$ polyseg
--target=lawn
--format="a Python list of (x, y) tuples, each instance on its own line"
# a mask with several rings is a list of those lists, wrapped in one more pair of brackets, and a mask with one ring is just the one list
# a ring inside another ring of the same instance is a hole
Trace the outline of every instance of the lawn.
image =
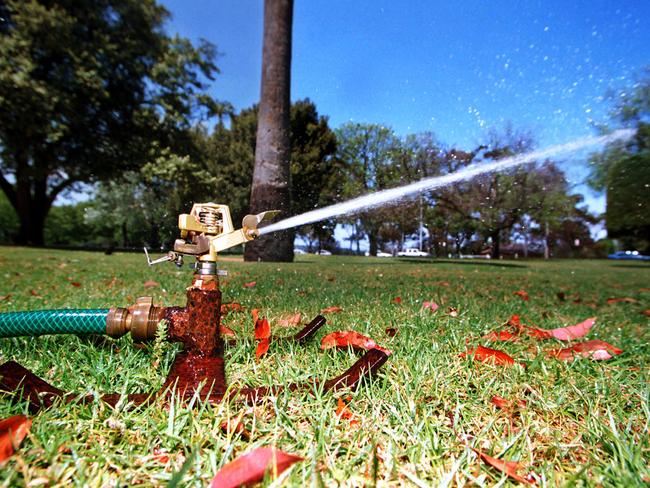
[[(335, 393), (282, 392), (254, 408), (227, 401), (217, 406), (156, 403), (147, 407), (114, 409), (100, 402), (59, 404), (34, 416), (32, 430), (19, 449), (0, 470), (3, 486), (98, 486), (153, 485), (206, 486), (221, 466), (256, 447), (272, 445), (305, 458), (267, 486), (307, 486), (383, 486), (513, 485), (517, 483), (480, 460), (472, 448), (494, 457), (522, 463), (521, 475), (533, 473), (540, 486), (570, 485), (639, 486), (650, 484), (649, 318), (641, 313), (650, 308), (650, 265), (607, 261), (448, 261), (306, 256), (292, 264), (244, 263), (235, 257), (221, 263), (230, 273), (222, 284), (225, 301), (239, 302), (247, 311), (228, 314), (223, 321), (242, 340), (225, 350), (229, 383), (251, 386), (301, 382), (334, 376), (358, 359), (351, 350), (320, 350), (320, 338), (335, 330), (356, 330), (393, 352), (380, 374), (354, 391)], [(169, 265), (147, 268), (144, 256), (26, 249), (0, 247), (0, 311), (127, 306), (139, 296), (153, 295), (159, 305), (183, 305), (192, 272)], [(159, 388), (179, 346), (160, 342), (137, 349), (129, 338), (102, 342), (71, 336), (0, 339), (0, 361), (15, 360), (58, 387), (78, 393), (135, 392)], [(544, 353), (567, 344), (524, 336), (513, 342), (490, 342), (481, 336), (501, 329), (514, 313), (523, 323), (547, 329), (573, 325), (595, 315), (597, 323), (585, 339), (602, 339), (625, 351), (606, 362), (582, 358), (563, 362)], [(289, 343), (273, 344), (268, 354), (256, 361), (251, 308), (268, 317), (275, 334), (288, 335), (295, 329), (277, 326), (278, 319), (300, 311), (304, 323), (331, 305), (344, 311), (327, 314), (328, 325), (306, 346)], [(459, 354), (480, 344), (505, 351), (524, 366), (485, 364)], [(0, 396), (0, 418), (27, 412), (27, 405)], [(241, 419), (250, 438), (222, 431), (222, 422)], [(506, 398), (513, 405), (502, 410), (490, 402), (494, 395)], [(351, 416), (337, 416), (337, 399), (343, 397)], [(436, 312), (422, 308), (423, 301), (435, 301), (440, 307)], [(529, 295), (527, 302), (513, 293), (521, 289)], [(609, 298), (634, 299), (607, 304)], [(397, 329), (392, 338), (385, 329)]]

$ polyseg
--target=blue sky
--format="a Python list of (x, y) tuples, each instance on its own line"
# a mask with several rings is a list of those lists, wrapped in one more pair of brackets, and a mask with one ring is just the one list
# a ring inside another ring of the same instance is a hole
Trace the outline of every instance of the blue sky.
[[(532, 131), (540, 148), (595, 133), (591, 123), (605, 120), (609, 104), (603, 97), (608, 90), (630, 86), (643, 67), (650, 64), (650, 2), (643, 0), (538, 1), (468, 0), (461, 2), (437, 1), (391, 1), (295, 0), (292, 99), (311, 98), (322, 114), (329, 116), (333, 128), (349, 120), (380, 123), (390, 126), (400, 135), (432, 130), (443, 143), (470, 149), (483, 142), (488, 129), (511, 122), (515, 127)], [(222, 54), (218, 61), (221, 72), (213, 86), (213, 94), (240, 109), (259, 101), (263, 0), (163, 0), (172, 15), (167, 29), (193, 39), (201, 37), (213, 42)], [(586, 177), (585, 153), (562, 163), (570, 179), (577, 184)], [(587, 194), (591, 208), (602, 211), (603, 200)]]

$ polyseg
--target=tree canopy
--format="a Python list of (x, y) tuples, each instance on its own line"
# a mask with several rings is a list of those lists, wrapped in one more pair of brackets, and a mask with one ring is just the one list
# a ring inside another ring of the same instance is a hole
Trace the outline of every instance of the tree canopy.
[(205, 93), (206, 83), (217, 72), (214, 46), (204, 41), (195, 47), (186, 38), (168, 36), (163, 28), (168, 12), (153, 0), (105, 0), (93, 2), (79, 2), (72, 0), (8, 0), (5, 5), (0, 35), (0, 165), (0, 185), (20, 219), (19, 243), (42, 244), (44, 219), (57, 196), (79, 182), (93, 182), (140, 167), (155, 157), (157, 149), (174, 146), (195, 117), (217, 113), (223, 107)]
[(634, 86), (617, 93), (611, 117), (612, 126), (632, 127), (636, 130), (634, 137), (629, 140), (612, 144), (600, 153), (593, 156), (590, 184), (597, 190), (606, 192), (606, 223), (609, 236), (620, 239), (625, 247), (650, 252), (650, 153), (650, 68)]

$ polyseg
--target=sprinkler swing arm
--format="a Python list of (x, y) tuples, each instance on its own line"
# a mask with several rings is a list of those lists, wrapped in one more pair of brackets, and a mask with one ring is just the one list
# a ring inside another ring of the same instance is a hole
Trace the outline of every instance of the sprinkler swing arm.
[[(161, 398), (169, 398), (175, 392), (187, 400), (197, 395), (206, 402), (217, 403), (227, 397), (247, 402), (255, 402), (270, 394), (285, 390), (293, 391), (313, 388), (315, 383), (252, 388), (228, 389), (225, 374), (224, 353), (224, 340), (220, 334), (221, 296), (217, 258), (219, 252), (254, 239), (259, 235), (258, 224), (275, 216), (278, 211), (269, 211), (244, 217), (241, 229), (234, 230), (228, 206), (211, 203), (194, 204), (190, 213), (179, 215), (180, 238), (175, 241), (173, 250), (162, 257), (152, 261), (145, 249), (148, 265), (171, 262), (181, 266), (185, 255), (197, 258), (191, 286), (187, 290), (187, 303), (185, 307), (156, 307), (152, 297), (140, 297), (131, 307), (92, 311), (51, 311), (49, 316), (42, 317), (39, 326), (31, 336), (52, 332), (43, 322), (60, 320), (77, 322), (77, 328), (72, 333), (85, 329), (84, 318), (91, 317), (94, 322), (90, 333), (104, 333), (114, 338), (130, 333), (136, 342), (153, 340), (160, 322), (166, 323), (168, 341), (184, 343), (184, 349), (176, 357), (161, 389), (156, 392), (129, 394), (127, 400), (135, 405)], [(0, 389), (28, 402), (31, 411), (52, 405), (57, 398), (68, 401), (78, 398), (51, 385), (14, 361), (9, 361), (0, 366)], [(369, 351), (340, 376), (315, 384), (328, 391), (354, 387), (365, 377), (375, 374), (388, 358), (385, 352), (375, 349)], [(0, 337), (22, 335), (32, 325), (28, 319), (34, 314), (48, 314), (44, 311), (0, 314)], [(272, 342), (289, 340), (302, 343), (312, 338), (327, 321), (320, 314), (294, 336), (287, 338), (272, 338)], [(107, 393), (100, 399), (115, 406), (123, 395)], [(105, 331), (101, 329), (100, 320), (103, 313), (105, 317)], [(67, 332), (58, 322), (55, 332)], [(21, 323), (18, 327), (11, 328), (12, 321)], [(91, 397), (82, 397), (81, 401), (89, 401)]]

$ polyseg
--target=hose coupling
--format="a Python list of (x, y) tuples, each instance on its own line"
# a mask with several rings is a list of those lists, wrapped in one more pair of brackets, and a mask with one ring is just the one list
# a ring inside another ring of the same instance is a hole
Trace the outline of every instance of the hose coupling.
[(164, 317), (165, 308), (153, 306), (153, 297), (139, 297), (133, 306), (126, 308), (115, 307), (110, 309), (106, 319), (106, 334), (114, 338), (118, 338), (130, 332), (135, 342), (141, 342), (155, 338), (155, 336), (158, 324)]

